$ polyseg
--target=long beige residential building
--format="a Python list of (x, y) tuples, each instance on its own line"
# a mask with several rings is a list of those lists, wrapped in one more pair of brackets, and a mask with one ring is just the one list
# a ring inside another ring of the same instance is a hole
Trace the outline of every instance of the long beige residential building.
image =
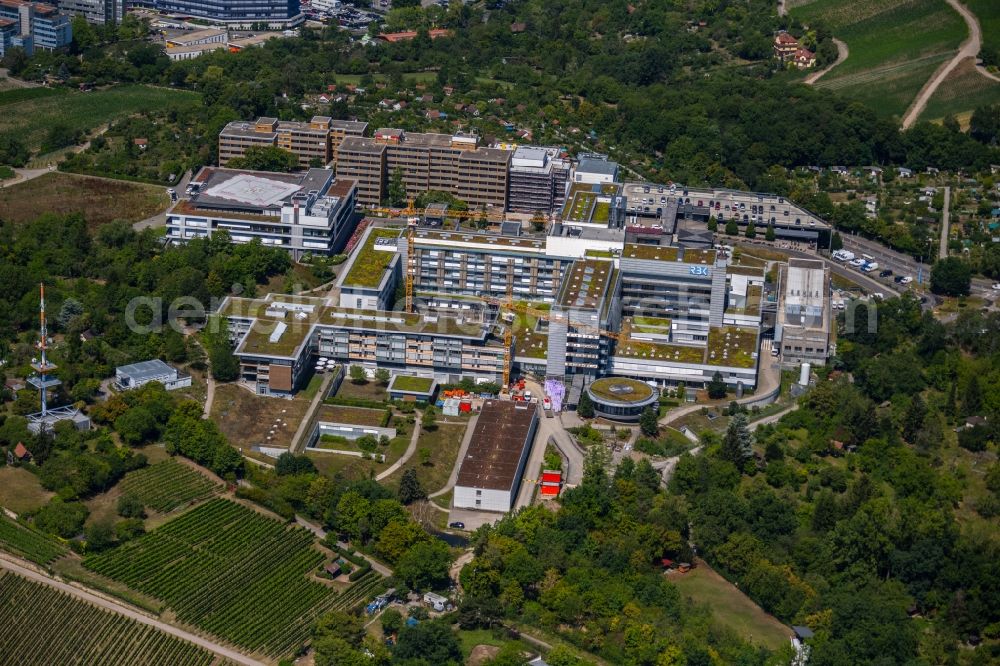
[(294, 153), (303, 167), (320, 165), (325, 166), (331, 162), (344, 138), (350, 136), (362, 137), (367, 128), (367, 122), (338, 120), (323, 116), (315, 116), (309, 121), (283, 121), (270, 117), (261, 117), (256, 122), (242, 121), (231, 122), (219, 133), (219, 166), (226, 166), (231, 159), (244, 156), (248, 148), (255, 146), (276, 146)]
[(377, 206), (387, 197), (390, 178), (399, 169), (408, 196), (416, 196), (431, 189), (447, 192), (475, 207), (507, 208), (508, 180), (511, 150), (480, 147), (476, 135), (460, 133), (454, 135), (431, 133), (414, 133), (389, 128), (377, 130), (372, 138), (353, 136), (343, 138), (336, 156), (337, 177), (351, 178), (358, 182), (358, 201), (364, 205)]

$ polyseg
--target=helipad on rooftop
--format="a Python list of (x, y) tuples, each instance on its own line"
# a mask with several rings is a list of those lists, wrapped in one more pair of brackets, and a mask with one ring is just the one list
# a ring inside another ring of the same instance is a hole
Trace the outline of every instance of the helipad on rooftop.
[(300, 187), (296, 184), (279, 181), (243, 173), (235, 176), (209, 188), (205, 193), (210, 196), (262, 208), (278, 203), (298, 191)]

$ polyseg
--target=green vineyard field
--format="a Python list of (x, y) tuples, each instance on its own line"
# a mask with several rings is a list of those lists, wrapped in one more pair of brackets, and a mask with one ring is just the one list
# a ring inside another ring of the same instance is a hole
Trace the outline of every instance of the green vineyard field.
[(120, 488), (124, 494), (133, 494), (139, 497), (144, 505), (160, 513), (165, 513), (185, 504), (206, 498), (218, 492), (222, 488), (196, 470), (171, 458), (145, 468), (131, 472), (121, 481)]
[(41, 565), (47, 565), (67, 553), (68, 549), (53, 539), (31, 530), (0, 514), (0, 548), (7, 551)]
[(45, 585), (33, 582), (18, 575), (0, 571), (0, 624), (4, 629), (0, 644), (0, 663), (22, 666), (80, 665), (129, 666), (136, 664), (169, 664), (173, 666), (207, 666), (215, 661), (215, 655), (194, 645), (164, 633), (153, 627), (97, 607)]
[(226, 499), (213, 499), (140, 538), (104, 553), (85, 559), (85, 567), (161, 600), (175, 612), (179, 620), (199, 627), (244, 648), (274, 657), (288, 655), (307, 641), (315, 619), (328, 609), (349, 606), (354, 595), (362, 595), (379, 581), (361, 580), (342, 595), (307, 577), (325, 558), (313, 545), (314, 535), (304, 528), (291, 527)]

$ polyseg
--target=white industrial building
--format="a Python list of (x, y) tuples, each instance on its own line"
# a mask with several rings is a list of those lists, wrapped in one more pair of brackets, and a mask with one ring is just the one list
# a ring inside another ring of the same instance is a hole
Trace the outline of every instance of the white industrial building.
[(114, 386), (118, 391), (133, 390), (153, 381), (159, 382), (165, 386), (168, 391), (191, 386), (192, 380), (190, 375), (181, 373), (176, 369), (159, 359), (154, 359), (116, 368)]
[(484, 403), (465, 456), (462, 461), (454, 491), (454, 507), (499, 512), (508, 512), (514, 503), (538, 424), (537, 404), (522, 402), (489, 400)]
[(775, 331), (775, 345), (780, 345), (783, 366), (796, 366), (802, 363), (824, 365), (829, 354), (831, 323), (829, 276), (828, 269), (821, 260), (790, 258), (787, 267), (782, 272), (782, 290)]

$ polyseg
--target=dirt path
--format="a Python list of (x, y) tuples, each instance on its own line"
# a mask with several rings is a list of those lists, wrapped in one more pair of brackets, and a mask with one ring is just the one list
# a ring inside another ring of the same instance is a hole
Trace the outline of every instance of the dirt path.
[(5, 79), (15, 88), (29, 88), (40, 87), (41, 84), (22, 80), (11, 76), (7, 68), (0, 68), (0, 79)]
[(902, 123), (903, 129), (907, 129), (914, 124), (926, 107), (929, 101), (940, 85), (964, 59), (977, 57), (980, 50), (982, 41), (980, 25), (973, 14), (957, 0), (945, 0), (964, 18), (969, 30), (969, 36), (961, 45), (958, 51), (953, 58), (942, 65), (926, 83), (904, 116)]
[(22, 566), (6, 559), (0, 559), (0, 566), (30, 580), (50, 586), (64, 593), (71, 595), (100, 608), (119, 614), (201, 647), (234, 662), (251, 666), (263, 666), (263, 662), (251, 658), (237, 651), (218, 644), (146, 615), (98, 596), (78, 587), (72, 586)]
[(420, 424), (423, 412), (415, 411), (415, 419), (414, 429), (408, 447), (400, 458), (386, 469), (375, 477), (375, 481), (380, 481), (388, 477), (399, 469), (413, 456), (416, 451), (421, 429)]
[(295, 453), (304, 451), (308, 435), (307, 430), (311, 428), (313, 424), (313, 418), (317, 410), (321, 405), (334, 378), (334, 374), (326, 374), (323, 378), (319, 389), (311, 401), (296, 430), (292, 438), (288, 448), (289, 452)]
[(803, 81), (807, 85), (812, 85), (823, 76), (835, 67), (845, 61), (849, 55), (849, 49), (846, 43), (836, 38), (832, 38), (838, 49), (838, 55), (837, 60), (832, 63), (825, 68), (810, 75)]

